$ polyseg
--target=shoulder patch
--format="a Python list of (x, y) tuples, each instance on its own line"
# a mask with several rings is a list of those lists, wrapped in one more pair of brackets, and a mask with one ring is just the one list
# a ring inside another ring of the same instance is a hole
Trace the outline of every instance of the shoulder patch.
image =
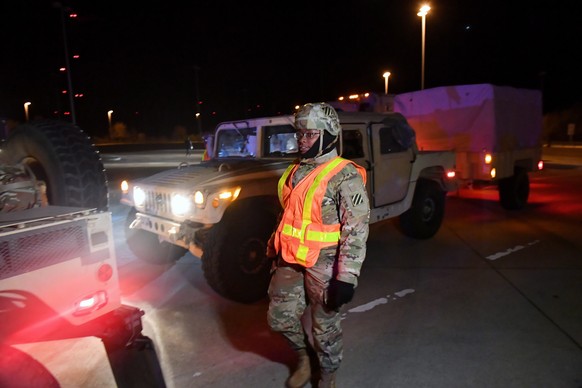
[(351, 201), (353, 206), (357, 206), (363, 203), (364, 199), (363, 198), (363, 194), (361, 193), (356, 193), (352, 195), (351, 196)]

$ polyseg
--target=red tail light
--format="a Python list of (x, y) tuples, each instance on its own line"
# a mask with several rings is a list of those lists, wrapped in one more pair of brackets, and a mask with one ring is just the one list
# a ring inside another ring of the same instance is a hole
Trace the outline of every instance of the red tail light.
[(73, 315), (77, 316), (86, 315), (91, 313), (101, 308), (107, 304), (108, 300), (106, 291), (99, 291), (91, 295), (85, 297), (75, 303), (75, 309)]

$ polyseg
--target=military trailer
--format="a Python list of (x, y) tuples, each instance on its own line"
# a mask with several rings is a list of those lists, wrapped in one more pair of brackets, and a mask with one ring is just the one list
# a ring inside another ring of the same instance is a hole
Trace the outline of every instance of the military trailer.
[(477, 84), (440, 87), (395, 95), (394, 100), (394, 111), (401, 113), (415, 129), (419, 148), (425, 150), (453, 149), (456, 154), (457, 177), (461, 186), (475, 189), (490, 186), (497, 186), (500, 204), (507, 209), (522, 209), (527, 203), (530, 189), (528, 173), (536, 172), (543, 168), (541, 157), (542, 115), (542, 97), (540, 91), (487, 84)]

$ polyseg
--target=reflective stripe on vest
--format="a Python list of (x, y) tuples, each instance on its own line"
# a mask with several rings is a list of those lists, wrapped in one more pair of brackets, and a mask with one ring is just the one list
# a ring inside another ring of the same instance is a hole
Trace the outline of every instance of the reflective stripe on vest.
[(292, 171), (298, 167), (298, 165), (296, 164), (290, 164), (283, 174), (279, 180), (278, 185), (278, 195), (281, 206), (284, 208), (285, 206), (283, 195), (283, 186), (284, 186), (288, 176), (290, 175)]
[[(284, 207), (284, 214), (276, 234), (275, 244), (276, 248), (287, 262), (300, 264), (307, 267), (313, 266), (317, 260), (321, 248), (337, 244), (341, 236), (340, 224), (326, 225), (321, 222), (321, 205), (328, 181), (347, 164), (353, 162), (338, 157), (318, 167), (307, 175), (300, 184), (308, 184), (310, 186), (296, 189), (300, 191), (295, 192), (290, 181), (298, 165), (291, 165), (284, 173), (279, 181), (278, 187), (279, 191), (279, 199)], [(317, 189), (320, 189), (320, 194), (316, 197)], [(302, 199), (296, 197), (299, 195), (305, 195)], [(296, 209), (296, 205), (301, 205), (301, 209)]]

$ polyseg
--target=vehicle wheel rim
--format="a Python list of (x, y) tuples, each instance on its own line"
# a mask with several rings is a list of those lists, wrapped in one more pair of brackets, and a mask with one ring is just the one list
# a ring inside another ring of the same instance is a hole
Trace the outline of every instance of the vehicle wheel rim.
[(422, 210), (422, 217), (423, 221), (427, 222), (429, 221), (433, 218), (436, 206), (434, 201), (432, 198), (429, 198), (425, 199), (424, 204)]
[(255, 274), (260, 273), (266, 262), (265, 245), (262, 240), (255, 238), (246, 241), (240, 252), (238, 263), (239, 267), (244, 274)]

